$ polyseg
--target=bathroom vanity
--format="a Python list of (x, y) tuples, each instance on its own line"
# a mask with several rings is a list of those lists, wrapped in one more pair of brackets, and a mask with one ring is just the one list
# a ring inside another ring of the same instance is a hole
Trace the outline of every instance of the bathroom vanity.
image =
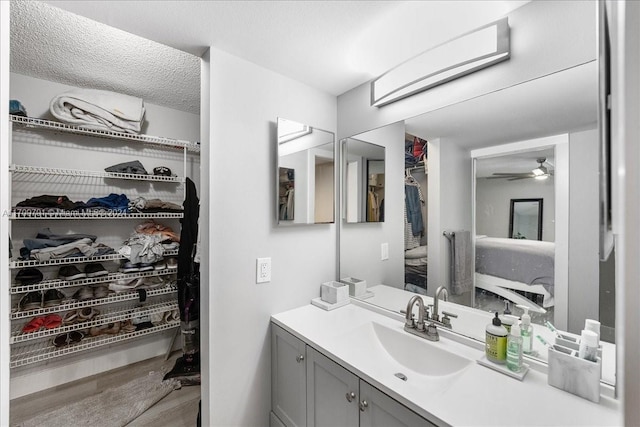
[(440, 341), (430, 342), (403, 331), (403, 323), (356, 303), (328, 311), (309, 305), (272, 316), (272, 403), (271, 426), (312, 426), (329, 425), (352, 426), (387, 425), (426, 426), (439, 425), (559, 425), (622, 425), (619, 402), (605, 395), (596, 404), (549, 386), (544, 368), (531, 369), (522, 382), (475, 363), (484, 354), (482, 350), (455, 340), (451, 333), (440, 330)]

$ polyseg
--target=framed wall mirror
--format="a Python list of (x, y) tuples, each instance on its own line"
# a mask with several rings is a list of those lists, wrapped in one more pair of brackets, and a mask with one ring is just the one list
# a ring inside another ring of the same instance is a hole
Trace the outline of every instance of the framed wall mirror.
[(276, 216), (278, 225), (334, 223), (335, 194), (334, 187), (335, 163), (334, 158), (335, 138), (333, 133), (287, 119), (277, 118), (277, 149)]
[(516, 239), (542, 240), (542, 231), (543, 225), (542, 221), (543, 207), (543, 199), (510, 199), (509, 227), (509, 238)]

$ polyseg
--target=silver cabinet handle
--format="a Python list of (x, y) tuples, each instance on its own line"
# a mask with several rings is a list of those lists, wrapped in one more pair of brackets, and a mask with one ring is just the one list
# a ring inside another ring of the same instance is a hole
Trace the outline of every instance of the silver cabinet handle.
[(362, 400), (359, 405), (360, 409), (363, 413), (368, 406), (368, 404), (366, 400)]
[(300, 362), (304, 361), (304, 355), (301, 354), (296, 357), (296, 361), (299, 363), (302, 363)]
[(352, 402), (356, 397), (356, 394), (353, 392), (350, 392), (346, 393), (346, 398), (348, 402)]
[(444, 311), (443, 310), (442, 314), (448, 317), (457, 318), (458, 318), (458, 315)]

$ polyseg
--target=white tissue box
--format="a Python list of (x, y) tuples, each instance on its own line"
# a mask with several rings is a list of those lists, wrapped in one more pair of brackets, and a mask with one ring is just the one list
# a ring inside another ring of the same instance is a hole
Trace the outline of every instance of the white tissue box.
[(366, 282), (367, 281), (351, 277), (341, 278), (340, 282), (348, 285), (349, 289), (349, 295), (356, 297), (363, 296), (366, 292)]
[(321, 297), (322, 301), (333, 304), (347, 300), (349, 297), (349, 288), (346, 284), (334, 281), (322, 283), (321, 288)]
[(597, 362), (586, 360), (573, 355), (577, 353), (575, 350), (557, 345), (555, 345), (548, 350), (548, 384), (555, 387), (594, 402), (599, 403), (600, 397), (601, 357), (597, 357)]

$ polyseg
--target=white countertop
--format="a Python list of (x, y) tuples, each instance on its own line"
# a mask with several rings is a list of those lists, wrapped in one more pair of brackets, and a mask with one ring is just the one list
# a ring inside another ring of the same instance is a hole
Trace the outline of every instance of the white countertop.
[[(484, 342), (485, 328), (493, 317), (493, 313), (491, 313), (457, 304), (440, 300), (439, 305), (440, 316), (443, 310), (457, 314), (459, 318), (451, 318), (453, 331), (479, 341)], [(419, 295), (404, 290), (385, 285), (378, 285), (367, 288), (375, 295), (362, 301), (395, 312), (400, 316), (400, 309), (404, 310), (412, 295)], [(615, 367), (616, 357), (614, 344), (602, 342), (602, 380), (608, 384), (615, 384)], [(554, 343), (554, 333), (547, 328), (537, 324), (532, 324), (534, 332), (532, 341), (535, 358), (547, 362), (547, 349), (534, 335), (540, 335), (550, 343)], [(433, 297), (421, 295), (426, 305), (433, 304)], [(413, 310), (417, 319), (417, 309)]]
[[(406, 368), (402, 368), (409, 380), (403, 381), (394, 376), (397, 366), (385, 366), (362, 357), (362, 348), (355, 348), (346, 337), (357, 328), (372, 322), (403, 332), (403, 323), (362, 307), (351, 304), (331, 311), (326, 311), (312, 305), (308, 305), (272, 316), (272, 321), (352, 372), (430, 421), (439, 424), (470, 426), (492, 425), (521, 426), (588, 426), (622, 425), (619, 401), (602, 396), (599, 405), (548, 385), (546, 375), (531, 369), (522, 382), (473, 362), (460, 372), (442, 377), (425, 378)], [(439, 342), (434, 343), (406, 334), (426, 345), (437, 345), (470, 359), (483, 357), (483, 352), (453, 341), (442, 336)]]

